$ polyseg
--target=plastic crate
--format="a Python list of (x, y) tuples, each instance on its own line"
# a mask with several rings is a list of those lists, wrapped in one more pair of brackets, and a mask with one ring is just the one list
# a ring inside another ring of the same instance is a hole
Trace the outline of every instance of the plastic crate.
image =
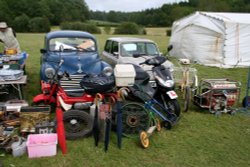
[(116, 84), (116, 86), (132, 86), (134, 84), (135, 80), (136, 73), (134, 68), (133, 65), (129, 64), (117, 64), (115, 67), (114, 72)]
[(56, 155), (57, 151), (57, 134), (53, 134), (55, 133), (51, 134), (34, 134), (28, 135), (27, 146), (28, 150), (28, 154), (29, 158), (45, 157), (52, 156)]

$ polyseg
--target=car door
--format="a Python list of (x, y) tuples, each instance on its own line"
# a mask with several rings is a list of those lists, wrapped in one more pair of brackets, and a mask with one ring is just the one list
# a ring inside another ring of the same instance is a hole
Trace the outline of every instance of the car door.
[(104, 61), (105, 61), (111, 65), (113, 67), (117, 64), (118, 60), (118, 56), (119, 58), (118, 53), (119, 53), (118, 42), (110, 40), (108, 40), (105, 45), (104, 50), (102, 53), (102, 57)]

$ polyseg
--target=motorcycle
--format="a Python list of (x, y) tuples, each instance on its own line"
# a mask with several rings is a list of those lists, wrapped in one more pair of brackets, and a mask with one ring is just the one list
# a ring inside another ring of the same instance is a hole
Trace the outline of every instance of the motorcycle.
[[(175, 85), (174, 84), (173, 78), (169, 69), (168, 69), (161, 65), (166, 61), (166, 57), (158, 56), (153, 58), (148, 59), (141, 63), (140, 65), (144, 64), (152, 66), (152, 72), (156, 82), (156, 88), (151, 87), (149, 82), (150, 78), (149, 74), (139, 66), (133, 65), (136, 73), (134, 86), (129, 87), (130, 91), (130, 100), (134, 100), (138, 101), (139, 100), (144, 103), (149, 100), (153, 99), (163, 106), (160, 108), (164, 108), (168, 110), (163, 111), (163, 114), (168, 115), (171, 113), (175, 115), (178, 118), (180, 115), (180, 107), (179, 103), (177, 99), (178, 97), (174, 89)], [(140, 115), (135, 113), (139, 113), (134, 106), (130, 105), (129, 110), (126, 104), (122, 109), (124, 120), (125, 120), (123, 125), (125, 130), (127, 134), (137, 133), (141, 130), (141, 126), (138, 122), (146, 119), (148, 114), (140, 111)], [(168, 114), (164, 111), (170, 112)], [(133, 55), (136, 56), (141, 56), (139, 55)]]
[[(80, 81), (74, 81), (77, 80), (77, 76), (75, 74), (73, 79), (66, 71), (64, 72), (59, 71), (59, 70), (63, 63), (63, 58), (57, 67), (53, 76), (48, 82), (41, 81), (42, 89), (42, 94), (37, 95), (33, 99), (33, 105), (56, 105), (56, 107), (64, 110), (63, 117), (66, 139), (74, 139), (85, 136), (90, 133), (92, 129), (93, 119), (87, 111), (94, 101), (94, 96), (90, 95), (91, 94), (84, 93), (83, 89), (75, 89), (76, 93), (68, 92), (66, 91), (70, 89), (63, 88), (64, 82), (76, 82), (80, 83)], [(83, 76), (78, 76), (79, 80)]]
[(152, 66), (152, 72), (156, 82), (156, 88), (152, 88), (149, 83), (149, 81), (150, 77), (148, 73), (144, 71), (141, 67), (134, 65), (136, 73), (135, 83), (140, 85), (140, 87), (152, 97), (161, 103), (166, 108), (170, 108), (172, 113), (179, 117), (180, 115), (180, 107), (177, 99), (178, 97), (175, 91), (174, 92), (175, 84), (172, 75), (169, 69), (168, 69), (161, 65), (168, 59), (162, 56), (158, 56), (153, 58), (148, 59), (141, 63), (140, 64), (140, 65), (144, 64)]

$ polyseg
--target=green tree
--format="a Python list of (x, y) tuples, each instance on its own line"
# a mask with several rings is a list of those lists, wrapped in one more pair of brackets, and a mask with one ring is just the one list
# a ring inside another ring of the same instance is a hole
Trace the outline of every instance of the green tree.
[(13, 29), (17, 32), (29, 32), (29, 19), (30, 19), (26, 14), (22, 14), (22, 15), (15, 18), (13, 24)]
[(203, 11), (207, 11), (222, 12), (226, 12), (230, 11), (230, 5), (227, 3), (230, 1), (226, 0), (210, 0), (208, 4), (207, 0), (199, 0), (198, 8)]
[(49, 32), (50, 30), (50, 24), (48, 19), (46, 18), (39, 17), (36, 17), (32, 18), (29, 22), (29, 28), (31, 32)]
[(5, 1), (7, 0), (0, 0), (0, 4), (1, 8), (0, 13), (0, 19), (1, 19), (0, 21), (4, 21), (8, 23), (7, 24), (11, 25), (12, 23), (12, 14), (7, 2)]
[(124, 22), (116, 28), (114, 34), (140, 34), (140, 33), (142, 34), (146, 31), (142, 30), (141, 29), (136, 23), (128, 22)]
[(111, 30), (111, 27), (110, 26), (106, 26), (105, 25), (104, 30), (106, 34), (110, 34)]

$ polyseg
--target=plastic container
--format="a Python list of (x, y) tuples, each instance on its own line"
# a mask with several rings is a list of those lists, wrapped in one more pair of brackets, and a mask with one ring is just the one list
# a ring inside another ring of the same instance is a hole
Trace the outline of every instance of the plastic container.
[(57, 134), (53, 133), (51, 134), (32, 134), (28, 136), (27, 142), (28, 154), (29, 158), (45, 157), (52, 156), (56, 155), (57, 151)]
[(134, 84), (135, 80), (136, 73), (134, 68), (132, 64), (117, 64), (115, 67), (114, 72), (116, 84), (116, 86), (132, 86)]
[(27, 149), (26, 142), (25, 140), (22, 140), (22, 138), (18, 138), (20, 139), (16, 142), (12, 143), (11, 147), (12, 151), (12, 155), (15, 157), (17, 157), (21, 156), (26, 153)]
[(20, 100), (12, 99), (14, 100), (10, 100), (5, 103), (6, 111), (9, 111), (20, 112), (21, 108), (27, 106), (28, 106), (28, 102), (24, 100)]
[[(5, 69), (1, 69), (0, 72), (0, 76), (1, 80), (7, 81), (11, 81), (18, 80), (23, 76), (23, 70), (19, 70)], [(10, 69), (10, 65), (8, 65), (9, 67)]]

